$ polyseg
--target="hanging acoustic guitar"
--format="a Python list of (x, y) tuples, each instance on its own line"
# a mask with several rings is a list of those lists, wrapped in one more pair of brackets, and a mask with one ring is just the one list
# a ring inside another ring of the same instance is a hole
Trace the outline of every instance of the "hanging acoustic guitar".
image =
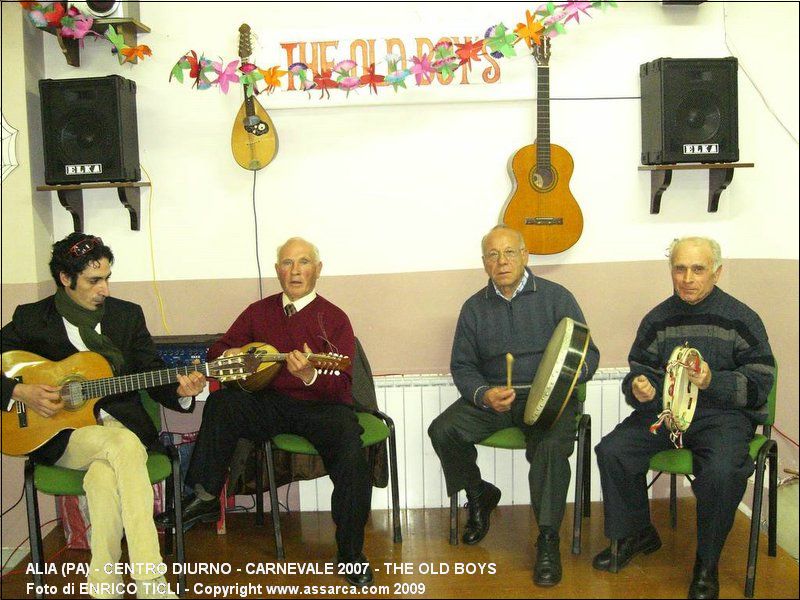
[[(231, 139), (231, 146), (233, 155), (236, 161), (242, 168), (253, 171), (260, 170), (269, 164), (276, 155), (278, 147), (278, 139), (274, 125), (266, 111), (255, 98), (255, 86), (253, 85), (248, 94), (248, 87), (244, 85), (245, 98), (234, 122)], [(239, 56), (243, 65), (247, 62), (252, 52), (251, 47), (251, 31), (249, 25), (243, 23), (239, 29)]]
[(581, 210), (569, 188), (569, 182), (574, 166), (573, 160), (568, 151), (562, 147), (550, 143), (550, 113), (549, 74), (550, 40), (543, 36), (542, 43), (533, 47), (533, 54), (537, 64), (537, 134), (536, 143), (525, 146), (517, 151), (512, 158), (510, 168), (514, 183), (512, 194), (504, 209), (502, 222), (522, 233), (529, 253), (542, 255), (559, 253), (573, 246), (581, 236), (583, 227), (583, 218)]

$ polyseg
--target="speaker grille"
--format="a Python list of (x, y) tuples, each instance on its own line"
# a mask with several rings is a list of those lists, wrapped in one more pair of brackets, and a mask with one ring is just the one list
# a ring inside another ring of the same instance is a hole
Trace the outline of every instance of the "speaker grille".
[(682, 59), (663, 58), (640, 65), (642, 131), (642, 164), (669, 164), (687, 162), (734, 162), (738, 160), (737, 60), (733, 58), (713, 59)]
[(138, 134), (135, 99), (135, 83), (114, 75), (106, 77), (39, 81), (41, 103), (46, 183), (51, 185), (103, 181), (138, 181), (140, 177), (138, 150)]

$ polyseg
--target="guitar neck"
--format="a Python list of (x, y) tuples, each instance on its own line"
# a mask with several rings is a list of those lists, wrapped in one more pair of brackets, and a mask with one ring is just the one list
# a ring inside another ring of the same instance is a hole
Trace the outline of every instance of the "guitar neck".
[(84, 398), (96, 398), (108, 395), (135, 391), (178, 382), (178, 375), (186, 375), (195, 371), (201, 372), (208, 376), (210, 376), (209, 363), (199, 364), (142, 373), (85, 381), (80, 384)]
[(544, 168), (549, 168), (551, 162), (550, 141), (550, 97), (549, 66), (543, 65), (537, 65), (537, 164)]

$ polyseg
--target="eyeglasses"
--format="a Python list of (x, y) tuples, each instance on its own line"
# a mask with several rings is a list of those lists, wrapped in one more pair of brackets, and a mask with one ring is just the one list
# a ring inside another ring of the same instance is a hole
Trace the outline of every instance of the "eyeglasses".
[(102, 246), (104, 241), (99, 237), (90, 236), (79, 241), (69, 248), (68, 253), (74, 257), (79, 258), (90, 252), (97, 246)]
[(495, 263), (499, 261), (501, 256), (507, 261), (511, 262), (519, 259), (523, 250), (522, 248), (516, 249), (508, 248), (501, 252), (494, 250), (488, 252), (484, 257), (487, 262), (491, 263)]

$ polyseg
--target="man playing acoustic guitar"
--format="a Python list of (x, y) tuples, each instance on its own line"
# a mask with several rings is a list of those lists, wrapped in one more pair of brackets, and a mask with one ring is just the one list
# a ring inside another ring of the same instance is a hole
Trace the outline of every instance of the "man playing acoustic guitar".
[[(309, 361), (309, 352), (335, 353), (352, 357), (355, 351), (355, 338), (349, 319), (343, 311), (316, 293), (315, 286), (322, 268), (317, 248), (302, 238), (290, 238), (278, 249), (275, 269), (283, 291), (251, 304), (236, 320), (224, 336), (209, 349), (209, 358), (240, 353), (253, 342), (267, 342), (286, 354), (286, 365), (265, 388), (252, 393), (232, 386), (212, 393), (205, 404), (201, 427), (187, 475), (186, 483), (194, 487), (196, 495), (184, 504), (183, 522), (187, 527), (198, 521), (217, 521), (220, 505), (218, 498), (239, 437), (259, 442), (281, 433), (299, 434), (309, 440), (318, 451), (334, 485), (331, 504), (332, 517), (336, 525), (337, 558), (340, 563), (353, 563), (353, 568), (342, 569), (351, 585), (368, 585), (373, 579), (372, 571), (362, 553), (365, 527), (371, 502), (370, 475), (360, 437), (363, 431), (354, 413), (350, 369), (343, 369), (339, 375), (320, 374)], [(173, 516), (165, 513), (164, 522), (172, 522)]]
[[(153, 494), (146, 466), (148, 450), (162, 450), (155, 427), (141, 403), (137, 392), (106, 396), (95, 405), (95, 413), (102, 424), (60, 431), (28, 455), (36, 462), (87, 471), (83, 483), (87, 499), (92, 529), (91, 542), (92, 555), (88, 577), (92, 597), (121, 598), (121, 577), (104, 566), (120, 561), (123, 530), (127, 540), (128, 553), (139, 598), (178, 598), (167, 589), (158, 573), (163, 568), (156, 529), (152, 518)], [(140, 305), (109, 297), (109, 282), (114, 258), (111, 249), (98, 237), (74, 232), (53, 245), (50, 270), (57, 287), (56, 293), (38, 302), (18, 306), (11, 322), (2, 328), (2, 353), (21, 349), (53, 361), (61, 361), (80, 351), (88, 350), (102, 355), (111, 365), (116, 376), (165, 366), (154, 348)], [(23, 407), (43, 417), (54, 418), (64, 407), (59, 386), (19, 382), (2, 374), (2, 401), (6, 411)], [(188, 375), (177, 375), (178, 383), (150, 388), (149, 394), (163, 406), (184, 412), (194, 410), (193, 397), (204, 389), (206, 377), (194, 371)]]

